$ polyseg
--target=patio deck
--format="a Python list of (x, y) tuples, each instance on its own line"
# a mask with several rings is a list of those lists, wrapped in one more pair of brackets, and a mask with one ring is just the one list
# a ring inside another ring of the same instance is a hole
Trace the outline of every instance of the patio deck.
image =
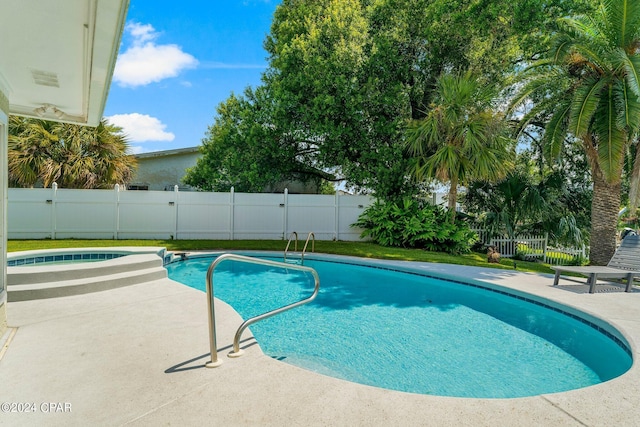
[[(91, 294), (8, 303), (9, 332), (0, 343), (0, 349), (9, 341), (0, 360), (0, 402), (29, 403), (35, 411), (27, 413), (0, 413), (0, 424), (13, 426), (158, 425), (216, 425), (303, 426), (328, 425), (333, 426), (446, 425), (571, 426), (638, 425), (640, 418), (640, 369), (637, 363), (623, 376), (602, 384), (568, 392), (513, 399), (473, 399), (430, 396), (392, 391), (353, 383), (313, 373), (264, 356), (247, 330), (242, 346), (247, 351), (243, 357), (234, 360), (227, 357), (235, 330), (242, 320), (226, 303), (216, 301), (219, 356), (224, 362), (220, 368), (206, 369), (203, 364), (209, 360), (206, 294), (167, 279), (155, 281)], [(412, 263), (421, 269), (483, 280), (545, 297), (569, 305), (607, 320), (626, 335), (637, 360), (640, 338), (640, 291), (629, 293), (580, 293), (579, 284), (552, 288), (553, 276), (438, 264)]]

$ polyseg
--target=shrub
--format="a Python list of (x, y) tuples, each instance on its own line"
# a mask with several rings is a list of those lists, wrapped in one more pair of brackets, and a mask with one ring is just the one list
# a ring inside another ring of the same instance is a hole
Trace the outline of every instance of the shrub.
[(375, 242), (383, 246), (426, 249), (426, 250), (451, 253), (460, 253), (469, 252), (471, 246), (477, 239), (477, 235), (471, 230), (466, 222), (458, 218), (452, 224), (450, 214), (441, 207), (420, 202), (410, 198), (406, 198), (400, 202), (377, 201), (366, 209), (352, 226), (365, 229), (360, 237), (369, 237)]

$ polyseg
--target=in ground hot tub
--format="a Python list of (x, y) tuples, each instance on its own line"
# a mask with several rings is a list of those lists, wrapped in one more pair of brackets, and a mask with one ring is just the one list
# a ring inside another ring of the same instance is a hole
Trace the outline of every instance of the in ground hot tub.
[(160, 279), (166, 277), (166, 271), (163, 266), (166, 249), (157, 247), (112, 247), (110, 248), (86, 248), (43, 250), (16, 252), (9, 253), (7, 259), (7, 288), (9, 301), (19, 301), (67, 296), (105, 290)]

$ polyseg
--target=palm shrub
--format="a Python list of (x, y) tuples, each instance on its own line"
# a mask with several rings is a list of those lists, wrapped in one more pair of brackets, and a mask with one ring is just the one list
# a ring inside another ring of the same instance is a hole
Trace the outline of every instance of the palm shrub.
[(445, 209), (410, 198), (406, 198), (400, 201), (377, 201), (366, 209), (352, 226), (363, 228), (361, 238), (369, 238), (383, 246), (426, 249), (432, 251), (452, 253), (462, 253), (469, 252), (472, 244), (477, 240), (477, 236), (463, 219), (457, 218), (452, 222), (450, 216)]

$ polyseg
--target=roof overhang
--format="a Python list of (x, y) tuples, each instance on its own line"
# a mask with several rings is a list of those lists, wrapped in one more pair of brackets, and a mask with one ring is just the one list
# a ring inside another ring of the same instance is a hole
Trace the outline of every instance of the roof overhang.
[(173, 156), (177, 155), (194, 154), (194, 153), (199, 154), (200, 150), (200, 146), (196, 146), (194, 147), (190, 147), (160, 151), (148, 152), (137, 154), (134, 156), (138, 159), (156, 158)]
[(112, 77), (126, 16), (129, 0), (64, 0), (52, 1), (32, 0), (4, 1), (0, 13), (0, 87), (9, 99), (9, 114), (94, 126), (99, 123), (102, 117)]

